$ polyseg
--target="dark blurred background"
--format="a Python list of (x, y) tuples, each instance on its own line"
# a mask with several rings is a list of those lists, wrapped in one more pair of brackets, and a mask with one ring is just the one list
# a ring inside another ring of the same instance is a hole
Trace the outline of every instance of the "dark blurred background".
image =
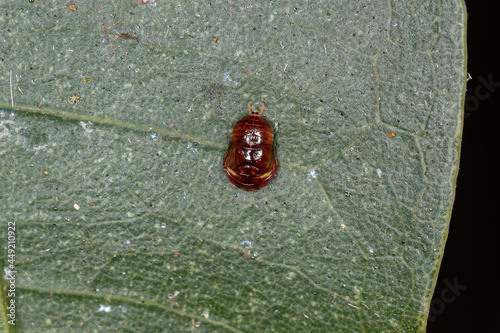
[(498, 201), (498, 182), (496, 154), (500, 151), (497, 146), (500, 129), (493, 118), (497, 119), (500, 112), (500, 73), (499, 69), (500, 55), (499, 49), (500, 41), (499, 15), (498, 4), (493, 1), (470, 1), (466, 1), (468, 17), (467, 37), (468, 49), (468, 71), (471, 77), (468, 83), (461, 157), (456, 193), (449, 234), (439, 275), (431, 307), (427, 329), (427, 333), (468, 332), (500, 332), (500, 249), (499, 218), (492, 213), (494, 205), (500, 205)]

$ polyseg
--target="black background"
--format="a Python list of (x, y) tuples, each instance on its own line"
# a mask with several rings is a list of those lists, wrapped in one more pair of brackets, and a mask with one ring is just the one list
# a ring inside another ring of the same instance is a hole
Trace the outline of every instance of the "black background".
[[(468, 69), (472, 79), (468, 81), (461, 157), (456, 194), (449, 234), (439, 275), (431, 306), (427, 329), (427, 333), (458, 332), (500, 332), (500, 249), (499, 218), (493, 214), (494, 204), (498, 201), (497, 186), (499, 178), (495, 171), (499, 169), (496, 155), (499, 151), (496, 145), (500, 131), (492, 117), (498, 118), (500, 95), (500, 73), (498, 64), (500, 60), (500, 31), (499, 26), (500, 14), (495, 1), (471, 1), (467, 1), (468, 25), (467, 29)], [(446, 283), (466, 286), (454, 293)], [(497, 82), (497, 86), (488, 85), (492, 92), (481, 82), (480, 77), (487, 81)]]

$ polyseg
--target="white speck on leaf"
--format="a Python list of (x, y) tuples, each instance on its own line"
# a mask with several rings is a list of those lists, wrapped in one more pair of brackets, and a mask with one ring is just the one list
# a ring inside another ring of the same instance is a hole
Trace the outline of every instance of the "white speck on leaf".
[(316, 178), (317, 178), (318, 174), (318, 172), (314, 169), (312, 169), (308, 174), (307, 180), (310, 181), (311, 181)]
[(157, 133), (153, 132), (151, 134), (150, 132), (149, 139), (152, 140), (154, 142), (155, 142), (159, 141), (159, 137)]
[(84, 121), (80, 121), (79, 124), (82, 128), (84, 128), (86, 133), (88, 134), (94, 131), (95, 130), (90, 127), (94, 124), (90, 121), (86, 122)]
[(225, 86), (236, 87), (239, 85), (239, 82), (232, 79), (230, 75), (231, 74), (224, 74), (223, 77), (223, 83)]
[(253, 246), (253, 242), (249, 240), (244, 240), (239, 244), (244, 247), (250, 246), (248, 247)]
[(110, 312), (111, 310), (111, 306), (107, 306), (100, 304), (99, 309), (95, 312)]

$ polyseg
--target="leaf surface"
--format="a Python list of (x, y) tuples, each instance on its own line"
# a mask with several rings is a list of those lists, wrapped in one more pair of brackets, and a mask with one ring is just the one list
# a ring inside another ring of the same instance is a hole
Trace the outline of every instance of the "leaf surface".
[[(462, 1), (421, 1), (411, 4), (399, 1), (291, 1), (223, 2), (159, 1), (143, 6), (137, 1), (33, 1), (9, 1), (0, 8), (0, 211), (2, 243), (7, 239), (7, 222), (16, 222), (16, 326), (8, 325), (6, 315), (1, 315), (5, 331), (59, 332), (69, 327), (86, 331), (308, 332), (424, 332), (430, 302), (446, 240), (458, 169), (465, 81), (465, 9)], [(222, 173), (222, 158), (234, 123), (246, 113), (246, 101), (267, 102), (265, 114), (275, 127), (280, 168), (278, 178), (256, 193), (243, 192), (231, 184)], [(8, 272), (7, 241), (2, 247), (0, 262)], [(3, 301), (3, 314), (9, 313)]]

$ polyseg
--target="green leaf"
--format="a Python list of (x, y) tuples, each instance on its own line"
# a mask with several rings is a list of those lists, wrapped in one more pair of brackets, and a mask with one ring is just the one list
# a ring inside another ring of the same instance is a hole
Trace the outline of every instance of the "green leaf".
[[(141, 6), (140, 1), (8, 1), (0, 7), (0, 210), (2, 245), (0, 261), (4, 270), (1, 324), (4, 331), (59, 332), (71, 328), (83, 331), (252, 332), (424, 332), (430, 302), (446, 240), (458, 169), (465, 86), (465, 8), (462, 1), (301, 1), (160, 1)], [(222, 159), (233, 124), (246, 113), (246, 102), (267, 103), (265, 114), (276, 128), (280, 168), (278, 177), (255, 194), (233, 187), (222, 172)], [(15, 222), (15, 296), (9, 298), (8, 222)], [(8, 324), (9, 300), (15, 299), (15, 326)]]

